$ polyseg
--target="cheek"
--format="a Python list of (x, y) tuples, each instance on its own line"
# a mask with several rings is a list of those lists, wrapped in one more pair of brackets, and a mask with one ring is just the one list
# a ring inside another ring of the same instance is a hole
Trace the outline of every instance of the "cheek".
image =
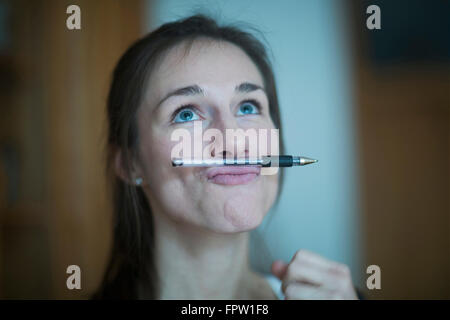
[(143, 169), (145, 178), (149, 188), (152, 193), (159, 193), (161, 189), (165, 187), (165, 184), (169, 183), (173, 184), (173, 180), (176, 180), (176, 173), (173, 169), (170, 160), (170, 151), (173, 143), (166, 138), (160, 137), (157, 135), (148, 135), (141, 138), (140, 145), (140, 158), (141, 166)]
[(251, 116), (247, 117), (243, 116), (239, 118), (238, 119), (239, 126), (246, 129), (250, 128), (259, 129), (270, 129), (275, 128), (275, 127), (272, 121), (269, 117), (258, 115), (254, 115), (256, 116)]
[(266, 176), (267, 178), (267, 187), (266, 185), (267, 195), (266, 202), (265, 204), (267, 208), (268, 211), (270, 208), (274, 203), (276, 199), (278, 194), (279, 182), (279, 173), (280, 175), (279, 171), (277, 174), (273, 175)]
[(152, 203), (156, 203), (166, 211), (177, 213), (182, 208), (189, 210), (193, 209), (189, 203), (193, 203), (192, 199), (198, 196), (201, 192), (198, 185), (195, 181), (192, 168), (173, 168), (171, 161), (171, 151), (176, 142), (169, 141), (170, 135), (156, 135), (146, 137), (141, 140), (141, 152), (140, 157), (142, 166), (149, 191), (148, 196)]
[(140, 147), (141, 155), (141, 160), (144, 161), (144, 167), (149, 175), (162, 175), (171, 174), (174, 172), (171, 161), (171, 153), (180, 142), (175, 141), (171, 141), (171, 136), (172, 132), (169, 130), (155, 128), (146, 132), (142, 132), (141, 135)]

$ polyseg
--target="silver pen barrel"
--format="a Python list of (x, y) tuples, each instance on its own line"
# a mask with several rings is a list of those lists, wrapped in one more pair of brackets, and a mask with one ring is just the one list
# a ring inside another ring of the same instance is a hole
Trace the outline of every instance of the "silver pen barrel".
[(249, 165), (267, 167), (281, 167), (302, 166), (313, 163), (318, 162), (318, 160), (304, 157), (297, 156), (283, 155), (278, 156), (265, 156), (258, 158), (245, 158), (231, 159), (227, 158), (223, 159), (188, 159), (176, 158), (172, 159), (172, 165), (175, 167), (205, 167), (228, 166), (242, 166)]
[(247, 158), (233, 159), (189, 159), (175, 158), (171, 160), (174, 167), (181, 167), (179, 166), (188, 167), (205, 167), (228, 166), (232, 166), (253, 165), (263, 165), (265, 161), (261, 158), (245, 159)]

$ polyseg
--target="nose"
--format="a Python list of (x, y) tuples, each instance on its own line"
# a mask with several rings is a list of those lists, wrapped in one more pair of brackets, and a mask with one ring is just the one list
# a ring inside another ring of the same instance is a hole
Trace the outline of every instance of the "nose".
[(248, 157), (248, 147), (243, 129), (239, 127), (238, 123), (233, 115), (223, 114), (218, 114), (207, 130), (211, 130), (211, 142), (208, 146), (208, 152), (210, 157), (215, 158), (243, 158)]

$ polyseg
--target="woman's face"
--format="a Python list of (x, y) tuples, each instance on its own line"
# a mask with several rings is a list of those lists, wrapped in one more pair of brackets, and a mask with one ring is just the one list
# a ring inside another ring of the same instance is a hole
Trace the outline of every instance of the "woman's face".
[[(276, 198), (278, 183), (277, 175), (261, 175), (259, 168), (245, 169), (241, 172), (222, 172), (216, 168), (173, 167), (171, 161), (172, 149), (181, 142), (171, 140), (172, 133), (178, 129), (185, 129), (194, 136), (194, 126), (201, 124), (203, 132), (213, 128), (218, 130), (226, 137), (225, 129), (274, 129), (274, 124), (270, 117), (268, 99), (263, 87), (263, 80), (256, 66), (240, 48), (230, 43), (204, 40), (196, 40), (186, 56), (183, 45), (172, 48), (159, 63), (150, 76), (143, 103), (138, 111), (139, 143), (139, 156), (136, 162), (136, 174), (143, 178), (143, 187), (153, 209), (176, 221), (222, 233), (245, 231), (255, 228), (259, 225)], [(204, 157), (219, 158), (232, 154), (238, 157), (249, 156), (249, 140), (237, 139), (233, 141), (205, 141), (201, 144)], [(198, 86), (203, 93), (192, 89), (167, 97), (170, 92), (189, 86)], [(235, 90), (241, 83), (249, 83), (257, 86), (240, 86), (248, 90)]]

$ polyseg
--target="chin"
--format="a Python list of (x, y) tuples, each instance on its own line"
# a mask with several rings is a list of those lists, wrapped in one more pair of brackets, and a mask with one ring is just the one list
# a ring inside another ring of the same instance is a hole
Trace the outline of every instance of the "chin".
[(238, 232), (249, 231), (258, 227), (262, 221), (267, 212), (262, 206), (263, 200), (254, 198), (252, 199), (245, 195), (236, 196), (235, 196), (226, 200), (223, 207), (223, 217), (228, 229), (232, 232)]

